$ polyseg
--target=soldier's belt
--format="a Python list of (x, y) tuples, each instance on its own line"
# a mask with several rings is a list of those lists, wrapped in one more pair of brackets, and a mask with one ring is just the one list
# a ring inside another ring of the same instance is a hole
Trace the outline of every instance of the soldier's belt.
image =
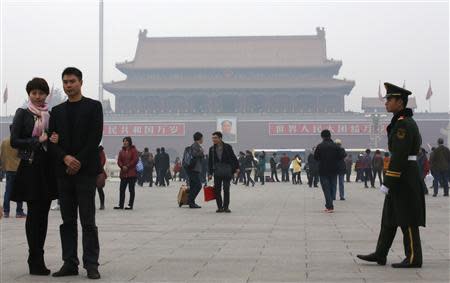
[(391, 177), (400, 178), (401, 174), (401, 172), (391, 171), (392, 170), (387, 170), (385, 175)]

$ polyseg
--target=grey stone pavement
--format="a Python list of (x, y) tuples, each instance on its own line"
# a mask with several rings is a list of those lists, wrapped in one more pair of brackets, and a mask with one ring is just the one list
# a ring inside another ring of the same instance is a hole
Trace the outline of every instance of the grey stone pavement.
[[(100, 270), (102, 277), (101, 282), (449, 282), (449, 198), (427, 196), (427, 228), (421, 229), (424, 263), (423, 269), (397, 270), (391, 268), (389, 264), (403, 259), (402, 234), (400, 228), (385, 267), (362, 262), (355, 258), (356, 253), (368, 253), (374, 250), (379, 230), (383, 196), (377, 189), (363, 189), (361, 183), (346, 184), (346, 201), (336, 201), (334, 214), (323, 214), (323, 195), (321, 189), (310, 189), (306, 185), (276, 184), (246, 188), (240, 185), (231, 188), (231, 214), (215, 214), (215, 202), (203, 203), (203, 194), (199, 195), (198, 202), (204, 208), (196, 210), (177, 207), (176, 197), (180, 183), (176, 181), (168, 188), (137, 187), (135, 211), (116, 211), (112, 209), (118, 199), (118, 183), (112, 180), (106, 187), (106, 210), (97, 212), (97, 221), (101, 243)], [(60, 278), (30, 276), (26, 265), (27, 247), (24, 229), (24, 219), (9, 218), (1, 220), (1, 271), (0, 282), (84, 282), (89, 281), (84, 270), (80, 268), (80, 276)], [(46, 263), (53, 272), (62, 265), (58, 227), (61, 222), (59, 211), (51, 211), (46, 248)]]

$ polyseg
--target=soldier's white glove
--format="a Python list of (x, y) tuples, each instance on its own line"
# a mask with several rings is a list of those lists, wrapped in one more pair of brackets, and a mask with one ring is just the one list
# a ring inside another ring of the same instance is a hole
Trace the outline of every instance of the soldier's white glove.
[(379, 188), (380, 192), (381, 192), (386, 195), (388, 194), (389, 190), (389, 188), (384, 185), (381, 185), (380, 190)]

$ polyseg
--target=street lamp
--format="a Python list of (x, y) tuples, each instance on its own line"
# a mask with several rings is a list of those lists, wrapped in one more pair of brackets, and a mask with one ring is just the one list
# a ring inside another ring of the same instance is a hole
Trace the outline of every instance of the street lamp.
[(364, 116), (371, 119), (370, 142), (371, 144), (370, 143), (371, 148), (377, 148), (379, 147), (379, 143), (381, 139), (380, 123), (380, 119), (388, 116), (384, 114), (380, 114), (375, 113), (371, 114), (368, 114)]

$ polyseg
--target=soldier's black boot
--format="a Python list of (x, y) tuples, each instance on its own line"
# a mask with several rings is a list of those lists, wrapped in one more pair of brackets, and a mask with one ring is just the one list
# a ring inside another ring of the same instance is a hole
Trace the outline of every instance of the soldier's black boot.
[(416, 226), (408, 227), (402, 227), (404, 247), (405, 251), (406, 258), (401, 262), (392, 264), (393, 268), (422, 268), (422, 253), (420, 236), (419, 232), (419, 228)]
[(420, 262), (414, 262), (410, 263), (408, 259), (406, 257), (402, 262), (398, 263), (393, 263), (391, 266), (394, 268), (420, 268), (422, 267), (422, 263)]
[(386, 257), (380, 257), (375, 254), (376, 253), (372, 253), (368, 255), (357, 255), (358, 258), (365, 261), (371, 262), (375, 262), (379, 265), (383, 265), (382, 266), (386, 265)]

